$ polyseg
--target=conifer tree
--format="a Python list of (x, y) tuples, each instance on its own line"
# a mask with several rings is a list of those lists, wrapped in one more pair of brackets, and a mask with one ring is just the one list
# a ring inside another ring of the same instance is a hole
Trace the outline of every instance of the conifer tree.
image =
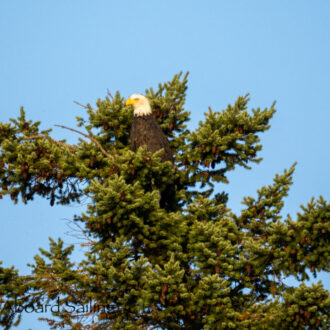
[[(189, 112), (184, 109), (187, 86), (187, 75), (178, 74), (170, 81), (159, 85), (157, 92), (151, 88), (145, 92), (152, 105), (153, 114), (168, 137), (174, 157), (174, 163), (160, 161), (161, 150), (152, 154), (142, 147), (135, 153), (131, 151), (129, 134), (133, 116), (119, 92), (97, 101), (96, 106), (86, 105), (86, 118), (77, 117), (79, 129), (72, 129), (82, 136), (76, 146), (52, 139), (50, 130), (41, 131), (38, 123), (27, 119), (22, 107), (19, 118), (0, 124), (0, 198), (9, 194), (14, 203), (31, 201), (37, 194), (50, 200), (50, 205), (77, 202), (88, 195), (89, 203), (85, 212), (75, 216), (74, 221), (81, 229), (87, 240), (81, 243), (88, 249), (83, 260), (75, 261), (70, 258), (74, 246), (65, 247), (63, 240), (50, 240), (50, 249), (40, 249), (40, 253), (34, 257), (30, 276), (21, 276), (17, 270), (0, 265), (0, 325), (6, 329), (18, 324), (25, 308), (40, 308), (46, 304), (58, 304), (59, 309), (48, 322), (50, 328), (96, 329), (326, 329), (330, 327), (329, 313), (330, 301), (329, 293), (321, 283), (305, 286), (309, 272), (329, 271), (329, 232), (330, 204), (321, 197), (304, 206), (294, 219), (280, 215), (284, 197), (288, 195), (295, 164), (275, 177), (270, 185), (261, 187), (256, 197), (244, 197), (244, 209), (237, 215), (227, 207), (228, 194), (214, 194), (215, 183), (228, 183), (227, 173), (239, 166), (249, 169), (252, 163), (261, 162), (258, 153), (262, 148), (259, 135), (270, 128), (269, 122), (275, 112), (274, 104), (269, 108), (248, 110), (248, 95), (238, 98), (234, 104), (221, 111), (209, 110), (194, 132), (188, 129)], [(290, 274), (303, 283), (298, 287), (289, 287), (283, 280)], [(160, 194), (171, 187), (171, 202), (160, 206)]]

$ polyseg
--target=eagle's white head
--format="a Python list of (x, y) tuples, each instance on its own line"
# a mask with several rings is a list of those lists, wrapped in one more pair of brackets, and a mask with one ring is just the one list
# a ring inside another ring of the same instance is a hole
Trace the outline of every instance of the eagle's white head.
[(130, 96), (130, 98), (126, 101), (126, 105), (133, 105), (134, 111), (134, 116), (138, 116), (151, 115), (152, 112), (150, 104), (148, 99), (144, 96), (140, 94), (134, 94)]

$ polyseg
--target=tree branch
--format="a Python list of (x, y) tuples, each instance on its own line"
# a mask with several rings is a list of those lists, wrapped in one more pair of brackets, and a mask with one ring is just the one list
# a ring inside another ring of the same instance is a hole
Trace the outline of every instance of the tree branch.
[(88, 106), (83, 105), (80, 103), (76, 101), (73, 101), (74, 103), (86, 109), (88, 109)]
[(89, 131), (90, 135), (88, 135), (75, 129), (67, 127), (63, 125), (56, 125), (54, 126), (58, 127), (72, 131), (82, 135), (87, 138), (94, 142), (99, 148), (104, 155), (109, 158), (113, 160), (115, 158), (106, 151), (104, 149), (100, 143), (95, 139), (93, 135), (92, 135)]
[(109, 89), (107, 87), (107, 93), (112, 100), (113, 100), (113, 97)]

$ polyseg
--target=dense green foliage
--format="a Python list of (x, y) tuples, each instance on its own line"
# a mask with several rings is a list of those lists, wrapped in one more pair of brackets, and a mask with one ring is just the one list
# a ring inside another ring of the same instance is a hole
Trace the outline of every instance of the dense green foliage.
[[(291, 184), (294, 166), (275, 177), (273, 183), (260, 189), (256, 198), (246, 197), (243, 202), (244, 208), (240, 214), (234, 214), (226, 205), (228, 194), (214, 194), (214, 186), (217, 182), (228, 183), (227, 173), (239, 165), (247, 169), (252, 162), (259, 162), (258, 153), (261, 149), (259, 134), (270, 128), (269, 122), (275, 112), (274, 104), (268, 109), (247, 111), (248, 96), (240, 97), (223, 111), (210, 110), (193, 133), (186, 126), (190, 114), (184, 108), (188, 77), (178, 74), (172, 80), (159, 86), (158, 90), (149, 89), (145, 92), (151, 103), (154, 115), (169, 139), (176, 163), (161, 162), (159, 156), (162, 151), (152, 154), (141, 147), (136, 154), (130, 150), (129, 132), (133, 116), (131, 108), (126, 106), (120, 94), (97, 101), (96, 110), (87, 105), (87, 119), (77, 117), (79, 127), (84, 130), (83, 136), (75, 146), (51, 138), (50, 131), (39, 131), (39, 123), (26, 120), (23, 108), (19, 118), (8, 124), (0, 124), (0, 197), (9, 194), (14, 202), (21, 200), (25, 203), (40, 195), (50, 200), (50, 205), (77, 202), (87, 195), (90, 201), (85, 212), (73, 219), (82, 229), (87, 241), (81, 243), (88, 248), (85, 260), (76, 263), (69, 258), (74, 247), (63, 248), (63, 240), (51, 240), (49, 252), (41, 248), (29, 276), (20, 276), (16, 270), (0, 267), (0, 323), (5, 329), (18, 322), (21, 314), (14, 309), (15, 299), (21, 308), (57, 303), (62, 307), (53, 318), (46, 320), (51, 328), (86, 329), (90, 328), (137, 329), (252, 329), (325, 329), (330, 327), (329, 313), (330, 303), (329, 292), (322, 288), (322, 283), (308, 287), (303, 283), (297, 288), (286, 286), (282, 279), (291, 274), (301, 281), (308, 279), (308, 272), (329, 271), (329, 257), (330, 203), (321, 198), (317, 202), (313, 199), (294, 219), (281, 217), (283, 202)], [(78, 307), (91, 301), (95, 309), (78, 315), (68, 307), (68, 303)], [(167, 190), (171, 192), (169, 201), (164, 208), (160, 206), (160, 196)]]

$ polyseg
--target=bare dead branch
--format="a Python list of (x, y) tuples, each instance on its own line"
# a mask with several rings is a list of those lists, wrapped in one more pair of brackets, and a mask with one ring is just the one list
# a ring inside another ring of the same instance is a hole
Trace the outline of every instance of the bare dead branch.
[(72, 128), (64, 126), (65, 125), (56, 125), (58, 124), (54, 125), (54, 126), (69, 130), (75, 132), (84, 136), (85, 137), (90, 139), (90, 136), (84, 133)]
[(111, 93), (109, 89), (107, 87), (107, 93), (112, 100), (114, 99), (114, 98)]
[(58, 127), (72, 131), (82, 135), (83, 136), (89, 139), (95, 143), (99, 148), (104, 155), (109, 158), (113, 160), (114, 160), (114, 157), (104, 150), (104, 149), (100, 143), (95, 139), (93, 135), (92, 135), (89, 131), (90, 135), (88, 135), (75, 129), (67, 127), (63, 125), (56, 125), (54, 126)]
[(74, 103), (86, 109), (88, 109), (88, 106), (83, 105), (80, 103), (76, 101), (73, 101)]
[(70, 230), (71, 230), (72, 234), (68, 233), (68, 235), (69, 235), (76, 238), (81, 240), (85, 239), (87, 241), (87, 245), (86, 243), (80, 243), (81, 247), (82, 246), (92, 245), (96, 243), (87, 235), (86, 230), (83, 229), (77, 222), (70, 220), (69, 219), (67, 225)]

